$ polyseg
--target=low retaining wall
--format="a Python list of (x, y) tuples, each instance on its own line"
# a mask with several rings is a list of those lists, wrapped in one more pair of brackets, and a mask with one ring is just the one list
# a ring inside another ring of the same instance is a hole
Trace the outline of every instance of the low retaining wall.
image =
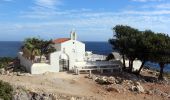
[(19, 52), (18, 55), (18, 59), (20, 59), (20, 63), (24, 68), (25, 66), (26, 71), (32, 74), (42, 74), (46, 72), (59, 72), (59, 66), (52, 65), (45, 63), (33, 63), (29, 60), (22, 56), (22, 52)]
[(24, 57), (23, 58), (23, 54), (24, 53), (20, 52), (18, 54), (18, 59), (20, 59), (20, 65), (24, 66), (27, 72), (31, 73), (31, 66), (34, 64), (32, 62)]

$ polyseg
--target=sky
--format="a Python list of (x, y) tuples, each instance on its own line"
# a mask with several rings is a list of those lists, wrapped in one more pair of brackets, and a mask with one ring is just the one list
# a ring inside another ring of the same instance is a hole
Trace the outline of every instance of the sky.
[(142, 31), (148, 29), (153, 30), (151, 31), (164, 33), (170, 35), (170, 0), (0, 0), (0, 41), (21, 41), (29, 37), (39, 37), (45, 39), (53, 39), (65, 37), (69, 37), (72, 30), (75, 30), (77, 34), (80, 41), (108, 41), (108, 39), (113, 37), (113, 33), (112, 28), (116, 25), (128, 25), (132, 27), (136, 28)]

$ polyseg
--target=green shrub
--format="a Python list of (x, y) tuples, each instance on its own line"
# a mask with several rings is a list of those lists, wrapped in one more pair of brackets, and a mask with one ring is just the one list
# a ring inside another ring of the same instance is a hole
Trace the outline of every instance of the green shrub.
[(14, 58), (8, 57), (0, 57), (0, 68), (4, 68), (8, 66), (10, 62), (14, 61)]
[(6, 82), (0, 81), (0, 98), (6, 100), (11, 100), (12, 98), (12, 93), (13, 89), (11, 85), (10, 84)]

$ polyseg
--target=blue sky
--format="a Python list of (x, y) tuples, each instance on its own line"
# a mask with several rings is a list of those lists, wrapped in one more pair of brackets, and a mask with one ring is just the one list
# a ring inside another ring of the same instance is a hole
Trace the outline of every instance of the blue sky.
[(156, 32), (162, 32), (170, 35), (170, 0), (0, 0), (0, 41), (19, 41), (23, 40), (28, 37), (38, 37), (46, 39), (53, 39), (63, 37), (69, 37), (69, 34), (72, 29), (75, 29), (78, 35), (78, 39), (82, 41), (106, 41), (113, 36), (112, 27), (118, 24), (129, 25), (133, 27), (137, 28), (141, 30), (150, 29)]

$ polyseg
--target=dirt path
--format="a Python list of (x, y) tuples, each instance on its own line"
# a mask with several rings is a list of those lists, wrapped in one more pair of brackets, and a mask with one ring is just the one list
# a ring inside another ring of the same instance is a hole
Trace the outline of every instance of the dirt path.
[(98, 89), (98, 88), (93, 82), (88, 80), (84, 78), (84, 75), (75, 75), (64, 73), (45, 73), (47, 74), (40, 75), (22, 76), (14, 76), (2, 75), (0, 76), (0, 80), (6, 81), (15, 86), (21, 86), (29, 90), (37, 92), (41, 92), (56, 93), (60, 93), (72, 95), (81, 96), (86, 96), (90, 97), (91, 96), (99, 98), (102, 98), (102, 96), (98, 94), (97, 94), (99, 90)]
[[(135, 94), (129, 91), (124, 92), (120, 93), (114, 92), (108, 92), (104, 89), (103, 89), (101, 85), (97, 84), (92, 80), (87, 78), (84, 78), (85, 75), (74, 75), (62, 72), (63, 73), (48, 73), (41, 75), (31, 75), (21, 76), (11, 75), (13, 76), (6, 75), (2, 75), (0, 76), (0, 80), (6, 81), (15, 86), (21, 86), (28, 90), (30, 90), (34, 92), (43, 92), (57, 94), (63, 94), (76, 96), (80, 96), (93, 97), (97, 99), (98, 100), (163, 100), (161, 97), (157, 96), (152, 96), (145, 94)], [(150, 87), (150, 86), (146, 84), (146, 88)], [(168, 90), (170, 89), (169, 87)]]

